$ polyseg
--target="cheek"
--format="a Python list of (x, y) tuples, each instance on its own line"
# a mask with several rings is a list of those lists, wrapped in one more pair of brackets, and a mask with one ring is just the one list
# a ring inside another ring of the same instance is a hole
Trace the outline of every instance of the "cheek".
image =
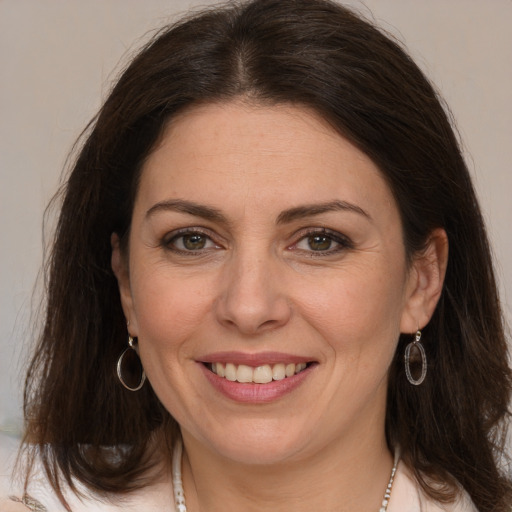
[(385, 270), (379, 271), (377, 266), (342, 271), (319, 286), (314, 285), (308, 288), (308, 293), (301, 296), (300, 307), (304, 316), (323, 337), (329, 341), (331, 348), (338, 352), (351, 352), (355, 355), (366, 349), (388, 352), (395, 344), (400, 331), (400, 322), (404, 301), (404, 282), (402, 272)]
[[(155, 392), (168, 411), (179, 421), (186, 417), (187, 401), (182, 397), (189, 397), (188, 402), (195, 393), (187, 384), (190, 371), (195, 365), (192, 356), (198, 338), (197, 333), (202, 327), (210, 301), (205, 292), (207, 288), (204, 278), (200, 286), (197, 279), (178, 279), (176, 273), (157, 266), (152, 270), (141, 271), (133, 280), (132, 294), (134, 298), (134, 306), (138, 327), (140, 356), (148, 378)], [(189, 411), (189, 415), (193, 415), (193, 411)]]
[(139, 344), (144, 345), (150, 344), (153, 349), (161, 351), (172, 350), (184, 339), (199, 326), (211, 301), (210, 297), (207, 292), (209, 288), (207, 280), (191, 277), (187, 279), (180, 279), (176, 277), (176, 273), (164, 268), (155, 267), (154, 270), (143, 271), (134, 276), (134, 284), (132, 288), (132, 295), (134, 299), (134, 308), (138, 324)]

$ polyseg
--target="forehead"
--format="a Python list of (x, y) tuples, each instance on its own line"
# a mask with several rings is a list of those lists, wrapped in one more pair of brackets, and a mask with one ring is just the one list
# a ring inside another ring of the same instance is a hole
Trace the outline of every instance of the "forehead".
[(186, 199), (228, 208), (232, 206), (254, 207), (259, 209), (263, 206), (274, 209), (290, 207), (305, 203), (330, 201), (338, 199), (366, 204), (380, 203), (393, 207), (394, 201), (380, 171), (371, 159), (333, 129), (326, 121), (309, 109), (290, 105), (265, 106), (236, 102), (201, 105), (191, 108), (174, 118), (166, 128), (158, 144), (147, 160), (142, 173), (137, 201), (146, 205), (171, 198)]

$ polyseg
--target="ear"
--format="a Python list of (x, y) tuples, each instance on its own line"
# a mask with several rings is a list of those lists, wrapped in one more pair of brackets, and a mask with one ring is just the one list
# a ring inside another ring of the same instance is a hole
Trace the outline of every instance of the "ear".
[(448, 251), (449, 247), (447, 234), (444, 229), (438, 228), (431, 233), (424, 249), (414, 255), (408, 278), (406, 302), (402, 315), (400, 327), (402, 333), (412, 333), (428, 324), (433, 314), (442, 291), (448, 260)]
[(112, 233), (111, 238), (111, 246), (112, 250), (111, 259), (111, 267), (117, 279), (120, 295), (122, 308), (129, 327), (129, 332), (132, 337), (137, 337), (138, 328), (134, 310), (130, 284), (129, 267), (127, 259), (123, 254), (120, 245), (120, 241), (119, 237), (116, 233)]

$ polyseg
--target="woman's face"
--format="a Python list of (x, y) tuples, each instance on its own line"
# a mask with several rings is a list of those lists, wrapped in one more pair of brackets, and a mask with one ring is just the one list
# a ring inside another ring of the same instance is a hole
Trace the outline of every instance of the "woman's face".
[(401, 331), (413, 332), (422, 318), (415, 318), (414, 305), (418, 274), (406, 265), (402, 228), (395, 200), (376, 166), (370, 159), (309, 110), (292, 106), (255, 106), (235, 102), (194, 107), (173, 120), (144, 166), (134, 208), (129, 245), (129, 258), (124, 260), (115, 246), (112, 263), (120, 282), (123, 305), (131, 334), (138, 337), (140, 354), (148, 379), (162, 403), (180, 424), (185, 438), (230, 458), (244, 462), (269, 463), (298, 459), (338, 443), (384, 436), (384, 420), (388, 369)]

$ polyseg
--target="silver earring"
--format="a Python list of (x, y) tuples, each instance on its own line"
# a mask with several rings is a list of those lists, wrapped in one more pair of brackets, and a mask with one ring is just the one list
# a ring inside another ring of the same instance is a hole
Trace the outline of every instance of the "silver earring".
[(128, 340), (128, 346), (121, 354), (117, 362), (117, 376), (122, 385), (127, 389), (134, 392), (140, 390), (144, 384), (146, 377), (141, 361), (135, 349), (135, 343), (133, 338), (129, 335)]
[[(417, 386), (421, 384), (425, 379), (427, 372), (427, 360), (425, 351), (423, 346), (421, 343), (421, 332), (419, 328), (415, 335), (415, 339), (406, 346), (405, 353), (405, 370), (407, 378), (410, 384)], [(414, 350), (417, 352), (413, 356), (413, 362), (418, 360), (418, 351), (421, 358), (421, 373), (418, 379), (414, 378), (411, 372), (411, 351)]]

